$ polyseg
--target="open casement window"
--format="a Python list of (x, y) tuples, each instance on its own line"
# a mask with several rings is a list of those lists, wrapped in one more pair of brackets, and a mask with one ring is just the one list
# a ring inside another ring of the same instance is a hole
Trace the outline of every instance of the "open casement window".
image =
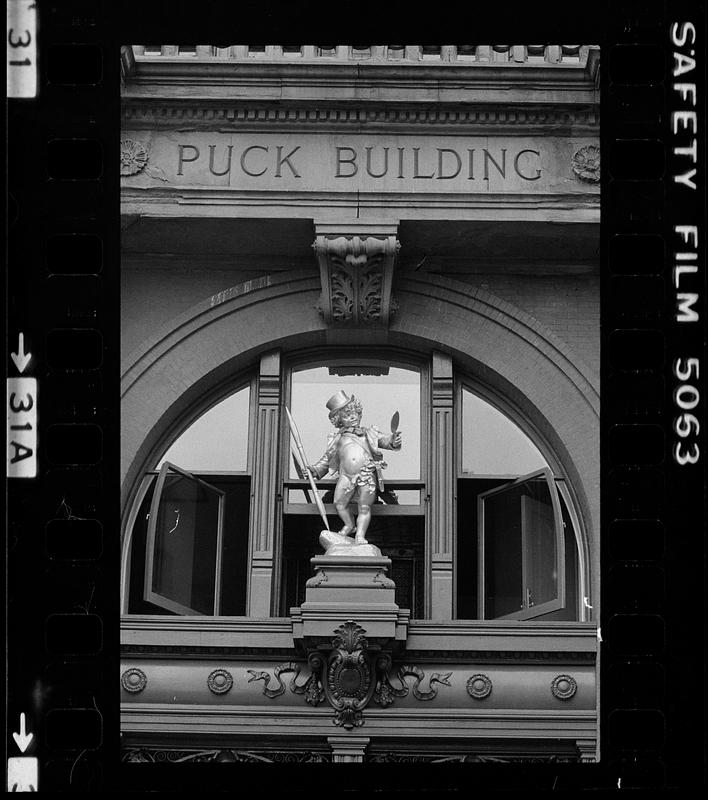
[(553, 475), (549, 469), (542, 469), (522, 476), (511, 482), (482, 493), (478, 498), (479, 552), (479, 609), (481, 619), (529, 619), (562, 609), (565, 605), (565, 549), (562, 510)]
[(147, 531), (144, 588), (144, 600), (174, 613), (185, 615), (216, 615), (220, 614), (222, 548), (224, 505), (224, 492), (199, 478), (169, 462), (164, 462), (159, 472), (150, 508), (149, 522)]

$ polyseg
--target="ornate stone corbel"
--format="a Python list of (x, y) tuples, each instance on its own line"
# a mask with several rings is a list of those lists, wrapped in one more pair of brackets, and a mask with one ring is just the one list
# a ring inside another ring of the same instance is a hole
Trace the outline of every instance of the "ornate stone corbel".
[(322, 287), (320, 310), (327, 325), (360, 325), (387, 326), (397, 307), (391, 293), (394, 264), (400, 245), (394, 233), (367, 233), (363, 231), (353, 234), (322, 233), (318, 232), (313, 247), (319, 264)]

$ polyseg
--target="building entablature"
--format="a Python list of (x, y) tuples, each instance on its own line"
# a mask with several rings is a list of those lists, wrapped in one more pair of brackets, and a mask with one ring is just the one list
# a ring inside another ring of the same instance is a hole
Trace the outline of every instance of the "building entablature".
[(375, 105), (380, 102), (389, 109), (413, 103), (418, 106), (434, 104), (455, 108), (469, 103), (498, 105), (504, 107), (534, 105), (550, 108), (581, 104), (597, 107), (599, 102), (597, 86), (599, 51), (595, 46), (578, 46), (571, 62), (559, 55), (563, 46), (544, 46), (545, 56), (528, 56), (530, 46), (474, 46), (479, 57), (450, 59), (332, 58), (318, 56), (293, 58), (286, 54), (270, 58), (252, 57), (246, 47), (216, 48), (197, 46), (196, 52), (181, 55), (176, 47), (160, 45), (161, 52), (145, 52), (144, 45), (123, 48), (124, 102), (167, 100), (193, 103), (197, 101), (210, 103), (256, 101), (298, 106), (304, 102)]
[(369, 639), (367, 630), (352, 620), (332, 629), (330, 648), (312, 648), (306, 653), (286, 647), (299, 624), (296, 613), (292, 619), (201, 618), (197, 622), (184, 618), (162, 619), (134, 617), (123, 621), (121, 672), (123, 729), (128, 738), (173, 733), (189, 725), (189, 717), (199, 716), (202, 735), (218, 731), (227, 737), (243, 736), (260, 724), (276, 733), (279, 725), (286, 725), (288, 733), (315, 740), (332, 731), (331, 725), (383, 737), (402, 737), (411, 741), (434, 732), (442, 738), (520, 737), (532, 741), (550, 737), (573, 744), (595, 740), (597, 639), (595, 625), (586, 623), (450, 622), (408, 621), (408, 649), (392, 654)]
[[(572, 621), (460, 620), (436, 621), (411, 619), (408, 624), (405, 653), (428, 660), (432, 657), (444, 660), (460, 658), (463, 653), (485, 660), (492, 658), (501, 660), (522, 658), (530, 660), (566, 659), (570, 661), (581, 653), (583, 658), (594, 659), (597, 649), (597, 623)], [(121, 648), (126, 656), (158, 657), (168, 647), (170, 652), (188, 659), (200, 655), (220, 656), (247, 659), (276, 660), (287, 654), (293, 655), (293, 621), (291, 617), (254, 618), (250, 617), (219, 617), (159, 616), (132, 614), (121, 619)]]

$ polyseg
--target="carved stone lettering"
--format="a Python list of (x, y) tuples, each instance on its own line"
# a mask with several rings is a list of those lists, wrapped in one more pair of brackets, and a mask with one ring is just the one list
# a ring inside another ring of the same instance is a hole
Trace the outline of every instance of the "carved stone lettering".
[(361, 194), (456, 194), (512, 192), (535, 194), (597, 193), (599, 174), (599, 144), (593, 137), (552, 140), (538, 136), (455, 136), (445, 132), (393, 135), (378, 131), (348, 133), (307, 130), (278, 133), (247, 131), (151, 131), (149, 142), (141, 143), (142, 127), (133, 132), (127, 129), (123, 140), (121, 169), (124, 177), (140, 173), (141, 182), (150, 179), (182, 186), (227, 188), (236, 191), (273, 192), (289, 191), (307, 193), (307, 203), (320, 198), (324, 207), (332, 203), (334, 193), (347, 194), (347, 204), (361, 202)]

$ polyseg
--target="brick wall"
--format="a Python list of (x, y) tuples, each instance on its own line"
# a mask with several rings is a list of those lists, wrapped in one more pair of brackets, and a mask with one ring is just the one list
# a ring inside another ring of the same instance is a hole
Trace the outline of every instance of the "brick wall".
[[(598, 274), (543, 276), (510, 274), (456, 274), (454, 278), (491, 293), (531, 315), (569, 346), (585, 364), (599, 375), (600, 365), (599, 314), (600, 291)], [(182, 269), (175, 270), (155, 269), (125, 269), (122, 276), (122, 353), (124, 357), (195, 304), (224, 289), (265, 274), (252, 269)]]
[(600, 287), (599, 274), (543, 276), (510, 274), (454, 275), (455, 279), (468, 283), (491, 293), (531, 315), (569, 346), (585, 364), (599, 375), (600, 369)]
[(175, 269), (123, 269), (121, 277), (121, 348), (122, 358), (126, 358), (134, 350), (157, 333), (161, 328), (199, 302), (218, 292), (242, 282), (258, 277), (265, 273), (252, 270), (225, 269), (221, 270), (215, 269), (204, 270), (179, 268)]

